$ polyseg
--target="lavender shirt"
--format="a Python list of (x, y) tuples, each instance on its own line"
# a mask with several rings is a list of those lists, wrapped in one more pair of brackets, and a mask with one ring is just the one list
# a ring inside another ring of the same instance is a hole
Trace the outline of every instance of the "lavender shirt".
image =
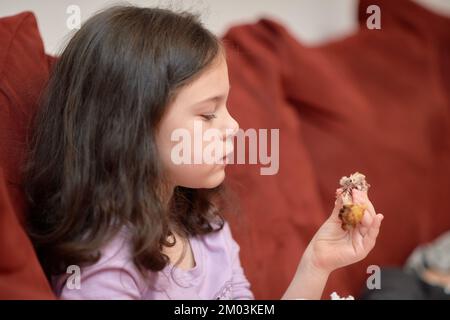
[(132, 261), (130, 244), (127, 240), (127, 231), (123, 230), (106, 246), (101, 251), (102, 255), (99, 261), (92, 265), (81, 269), (81, 289), (72, 289), (66, 285), (67, 275), (60, 276), (54, 278), (54, 287), (57, 295), (63, 299), (254, 299), (250, 286), (241, 266), (239, 256), (239, 246), (233, 239), (228, 223), (225, 224), (222, 230), (201, 236), (196, 236), (189, 239), (196, 264), (194, 268), (185, 270), (169, 265), (159, 272), (149, 272), (149, 276), (145, 278), (140, 273)]

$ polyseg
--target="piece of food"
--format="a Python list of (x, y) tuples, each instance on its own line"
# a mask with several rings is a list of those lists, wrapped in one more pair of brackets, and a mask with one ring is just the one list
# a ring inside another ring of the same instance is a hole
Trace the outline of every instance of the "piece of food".
[(355, 227), (362, 219), (366, 206), (352, 204), (350, 205), (345, 205), (340, 209), (339, 213), (339, 217), (342, 221), (342, 228), (349, 231), (350, 227)]
[(366, 182), (364, 174), (357, 172), (347, 177), (345, 176), (340, 179), (341, 192), (338, 196), (342, 196), (343, 206), (339, 212), (339, 217), (342, 222), (342, 228), (345, 230), (349, 230), (350, 228), (354, 228), (357, 224), (361, 222), (364, 212), (364, 210), (368, 208), (364, 205), (354, 204), (352, 196), (352, 190), (357, 189), (365, 192), (369, 189), (370, 185)]
[(341, 297), (335, 292), (333, 292), (330, 296), (332, 301), (333, 300), (355, 300), (355, 298), (351, 295), (350, 295), (346, 297)]

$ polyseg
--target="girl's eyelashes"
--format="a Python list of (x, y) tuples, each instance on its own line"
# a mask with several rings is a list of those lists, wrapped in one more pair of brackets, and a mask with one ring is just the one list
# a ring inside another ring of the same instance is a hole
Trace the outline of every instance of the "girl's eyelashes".
[(213, 113), (209, 114), (202, 114), (201, 117), (202, 117), (207, 121), (209, 121), (215, 118), (217, 118), (217, 116)]

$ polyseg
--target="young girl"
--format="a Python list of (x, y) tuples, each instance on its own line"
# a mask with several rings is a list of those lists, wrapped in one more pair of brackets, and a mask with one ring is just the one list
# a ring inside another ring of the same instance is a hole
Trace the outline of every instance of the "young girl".
[[(194, 124), (200, 121), (203, 131), (214, 129), (221, 133), (219, 144), (228, 146), (239, 126), (229, 113), (226, 106), (229, 84), (224, 50), (218, 39), (201, 25), (194, 16), (186, 13), (178, 14), (167, 10), (121, 6), (108, 9), (90, 18), (74, 36), (58, 60), (36, 119), (26, 172), (27, 180), (25, 185), (30, 205), (31, 233), (45, 270), (52, 279), (57, 296), (66, 299), (253, 299), (253, 295), (239, 260), (239, 248), (222, 216), (227, 203), (222, 185), (225, 175), (225, 165), (218, 161), (214, 163), (175, 163), (173, 133), (181, 128), (194, 136)], [(354, 201), (368, 205), (361, 225), (349, 232), (343, 231), (337, 213), (343, 201), (338, 197), (331, 215), (314, 237), (303, 255), (292, 281), (282, 299), (319, 299), (329, 274), (336, 269), (363, 259), (374, 246), (382, 218), (374, 209), (366, 194), (355, 191)], [(81, 267), (80, 287), (70, 283), (75, 266)]]

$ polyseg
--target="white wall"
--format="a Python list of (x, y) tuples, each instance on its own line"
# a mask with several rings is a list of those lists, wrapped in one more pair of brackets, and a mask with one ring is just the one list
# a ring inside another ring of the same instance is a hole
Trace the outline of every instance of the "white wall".
[[(358, 0), (129, 0), (130, 3), (142, 6), (160, 6), (178, 9), (186, 9), (200, 13), (205, 25), (219, 35), (226, 31), (230, 25), (253, 21), (262, 16), (274, 17), (281, 22), (306, 45), (313, 45), (348, 35), (355, 31), (357, 27), (357, 10)], [(0, 0), (0, 17), (14, 14), (26, 10), (31, 10), (36, 14), (40, 30), (44, 40), (46, 51), (55, 54), (71, 33), (65, 22), (69, 16), (66, 12), (69, 5), (76, 5), (80, 7), (81, 13), (81, 21), (85, 20), (95, 12), (110, 4), (121, 3), (117, 0)], [(413, 0), (433, 11), (450, 17), (450, 0)]]
[[(284, 24), (300, 39), (306, 44), (314, 44), (334, 38), (343, 36), (353, 31), (356, 27), (356, 16), (357, 0), (183, 0), (132, 0), (128, 2), (142, 6), (160, 6), (178, 9), (186, 9), (199, 12), (205, 25), (217, 34), (221, 34), (227, 30), (229, 26), (234, 24), (253, 21), (262, 16), (274, 17)], [(101, 0), (0, 0), (0, 16), (12, 15), (25, 10), (33, 11), (37, 17), (38, 23), (44, 42), (46, 51), (55, 54), (64, 43), (64, 39), (70, 37), (70, 31), (66, 25), (66, 21), (69, 16), (66, 12), (69, 5), (76, 5), (80, 7), (81, 13), (81, 21), (85, 20), (95, 12), (110, 4), (119, 3), (121, 1)]]

